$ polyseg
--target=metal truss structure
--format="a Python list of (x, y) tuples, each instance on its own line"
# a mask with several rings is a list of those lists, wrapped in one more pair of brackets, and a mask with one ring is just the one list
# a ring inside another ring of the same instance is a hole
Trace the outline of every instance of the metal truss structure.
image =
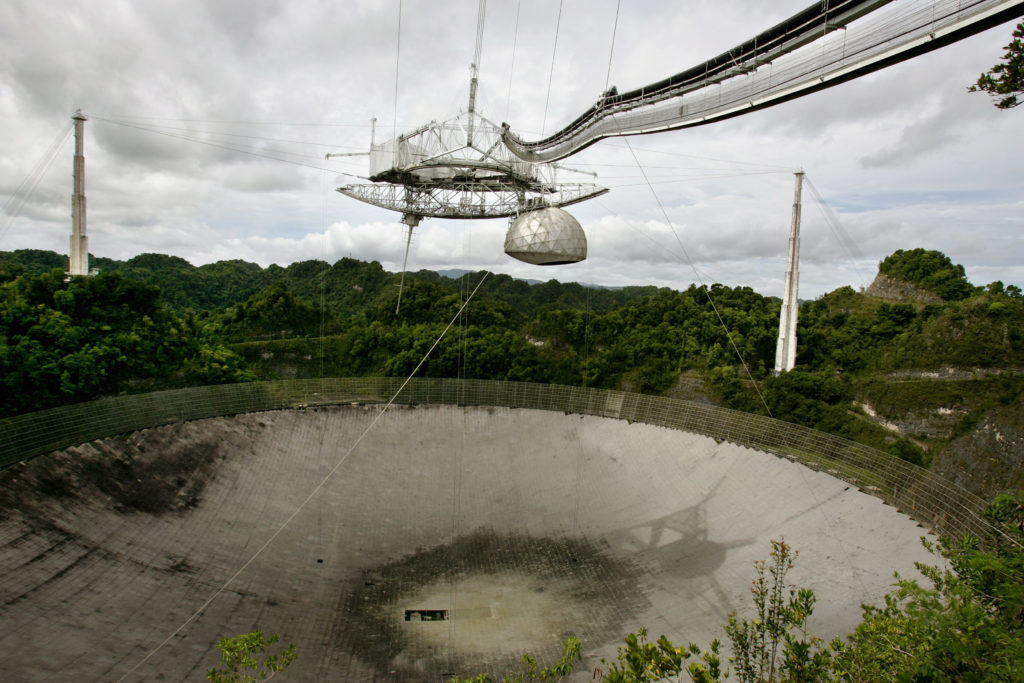
[(705, 124), (748, 113), (838, 84), (938, 48), (1024, 14), (1023, 0), (823, 0), (723, 54), (661, 81), (621, 94), (613, 88), (601, 96), (596, 104), (563, 129), (541, 140), (527, 142), (503, 124), (505, 144), (519, 159), (535, 162), (550, 162), (564, 158), (601, 139), (613, 136), (646, 134)]
[(430, 123), (416, 130), (379, 144), (370, 144), (370, 184), (354, 184), (336, 188), (342, 194), (379, 207), (399, 212), (406, 216), (469, 219), (508, 217), (538, 208), (567, 206), (606, 193), (607, 189), (593, 184), (556, 182), (556, 166), (523, 161), (511, 154), (502, 141), (502, 131), (498, 126), (474, 111), (466, 111), (446, 121)]
[[(501, 128), (475, 111), (478, 69), (481, 52), (486, 0), (480, 0), (475, 52), (467, 111), (441, 122), (433, 121), (417, 129), (379, 144), (371, 140), (369, 156), (369, 184), (354, 184), (336, 188), (342, 194), (376, 206), (402, 213), (401, 221), (407, 228), (406, 248), (396, 306), (398, 314), (413, 231), (424, 217), (467, 219), (514, 217), (537, 210), (562, 207), (604, 194), (608, 189), (593, 184), (556, 182), (556, 165), (522, 160), (510, 153), (504, 144)], [(576, 231), (571, 237), (583, 245), (582, 256), (562, 254), (562, 243), (527, 238), (527, 254), (509, 254), (516, 258), (538, 264), (569, 263), (584, 259), (586, 239), (577, 222), (572, 218)]]

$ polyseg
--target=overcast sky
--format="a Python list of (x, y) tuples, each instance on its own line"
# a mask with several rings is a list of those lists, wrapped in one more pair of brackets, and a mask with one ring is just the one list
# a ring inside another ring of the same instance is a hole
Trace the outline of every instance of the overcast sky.
[[(0, 199), (8, 211), (0, 217), (0, 249), (37, 248), (68, 252), (73, 144), (69, 138), (51, 160), (46, 153), (79, 108), (87, 115), (85, 142), (90, 252), (122, 260), (147, 251), (175, 254), (197, 265), (234, 257), (265, 265), (350, 256), (400, 270), (405, 239), (397, 215), (342, 196), (333, 189), (367, 173), (367, 157), (324, 160), (324, 153), (366, 151), (370, 141), (370, 118), (377, 117), (377, 140), (465, 109), (477, 18), (477, 1), (408, 0), (398, 1), (327, 2), (209, 1), (80, 3), (60, 0), (8, 0), (0, 5)], [(781, 295), (795, 171), (801, 167), (839, 221), (837, 233), (809, 191), (804, 192), (801, 298), (814, 297), (843, 285), (867, 286), (883, 257), (900, 248), (937, 248), (964, 265), (973, 283), (1024, 283), (1024, 109), (1001, 111), (965, 88), (1001, 57), (1012, 23), (853, 82), (731, 121), (629, 140), (654, 189), (647, 186), (623, 138), (604, 141), (563, 162), (596, 173), (610, 194), (570, 208), (589, 234), (589, 259), (577, 265), (545, 268), (515, 262), (501, 251), (507, 221), (424, 221), (414, 235), (410, 269), (487, 269), (520, 277), (616, 285), (649, 284), (684, 288), (697, 278)], [(497, 123), (505, 121), (529, 139), (563, 126), (592, 104), (609, 82), (624, 90), (663, 78), (726, 50), (803, 8), (810, 0), (655, 2), (622, 2), (613, 51), (616, 0), (564, 0), (556, 42), (557, 1), (489, 0), (487, 10), (477, 110)], [(28, 199), (15, 189), (38, 182)]]

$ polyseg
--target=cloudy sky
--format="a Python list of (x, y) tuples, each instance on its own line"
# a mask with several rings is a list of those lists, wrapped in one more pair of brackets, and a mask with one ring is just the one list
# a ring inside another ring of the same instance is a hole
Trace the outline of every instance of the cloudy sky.
[[(88, 116), (85, 139), (90, 252), (122, 260), (147, 251), (176, 254), (197, 265), (235, 257), (265, 265), (349, 256), (400, 269), (405, 239), (396, 215), (341, 196), (334, 188), (368, 172), (366, 156), (324, 160), (325, 153), (366, 151), (376, 116), (378, 140), (465, 109), (477, 18), (475, 0), (370, 0), (341, 2), (237, 0), (118, 1), (8, 0), (0, 5), (0, 202), (0, 250), (37, 247), (66, 253), (70, 224), (72, 141), (64, 137), (76, 108)], [(899, 248), (937, 248), (965, 266), (973, 283), (1024, 283), (1024, 109), (1001, 111), (965, 88), (1001, 57), (1012, 23), (859, 80), (757, 113), (713, 125), (629, 139), (652, 186), (648, 186), (623, 138), (604, 141), (563, 162), (596, 173), (611, 193), (570, 209), (588, 232), (590, 257), (581, 264), (551, 268), (520, 264), (501, 252), (506, 221), (424, 221), (414, 235), (410, 269), (487, 269), (521, 277), (617, 285), (652, 284), (682, 288), (696, 280), (749, 286), (765, 294), (781, 294), (795, 170), (802, 167), (826, 205), (818, 205), (810, 188), (804, 194), (801, 296), (808, 299), (846, 284), (867, 286), (880, 259)], [(477, 110), (496, 122), (507, 121), (528, 139), (564, 126), (594, 101), (609, 81), (624, 90), (663, 78), (726, 50), (803, 8), (810, 0), (623, 1), (612, 48), (617, 0), (563, 0), (556, 42), (559, 2), (534, 0), (489, 0), (487, 10)], [(564, 180), (590, 181), (565, 172)]]

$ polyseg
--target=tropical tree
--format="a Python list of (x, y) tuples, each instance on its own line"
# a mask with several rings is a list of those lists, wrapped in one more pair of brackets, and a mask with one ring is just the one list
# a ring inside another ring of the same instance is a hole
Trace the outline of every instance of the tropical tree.
[(1003, 61), (995, 65), (987, 72), (980, 75), (976, 83), (968, 88), (968, 92), (986, 92), (995, 100), (994, 104), (997, 108), (1006, 109), (1016, 107), (1021, 103), (1018, 99), (1018, 95), (1024, 94), (1024, 21), (1020, 21), (1012, 34), (1013, 38), (1010, 43), (1006, 46)]
[(221, 637), (216, 646), (220, 653), (220, 668), (213, 667), (207, 671), (207, 680), (213, 683), (254, 683), (260, 680), (267, 680), (290, 665), (298, 656), (294, 644), (290, 644), (283, 650), (275, 654), (262, 654), (279, 640), (278, 633), (265, 638), (263, 631), (255, 631), (233, 637)]
[(739, 618), (734, 614), (729, 616), (725, 629), (732, 645), (734, 653), (730, 660), (741, 683), (759, 683), (776, 680), (809, 683), (830, 680), (832, 654), (821, 639), (808, 633), (805, 627), (807, 619), (811, 616), (816, 598), (812, 589), (791, 587), (784, 580), (798, 553), (782, 540), (771, 540), (772, 548), (769, 562), (759, 561), (755, 563), (756, 577), (751, 588), (756, 614), (754, 619)]
[(883, 607), (864, 606), (864, 619), (851, 636), (848, 644), (836, 646), (835, 673), (843, 681), (1021, 681), (1024, 670), (1024, 494), (998, 496), (983, 514), (994, 527), (988, 538), (943, 539), (937, 546), (926, 545), (945, 560), (945, 566), (917, 565), (931, 586), (912, 579), (899, 579), (896, 589), (885, 596)]

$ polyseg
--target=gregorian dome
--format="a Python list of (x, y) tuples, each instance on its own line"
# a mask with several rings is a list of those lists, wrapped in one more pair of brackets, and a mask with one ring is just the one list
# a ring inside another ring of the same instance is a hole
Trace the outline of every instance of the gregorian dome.
[(549, 207), (526, 212), (517, 217), (511, 224), (506, 235), (504, 246), (505, 253), (519, 260), (536, 265), (557, 265), (579, 262), (585, 260), (587, 255), (587, 241), (585, 233), (577, 220), (565, 210), (555, 207)]

